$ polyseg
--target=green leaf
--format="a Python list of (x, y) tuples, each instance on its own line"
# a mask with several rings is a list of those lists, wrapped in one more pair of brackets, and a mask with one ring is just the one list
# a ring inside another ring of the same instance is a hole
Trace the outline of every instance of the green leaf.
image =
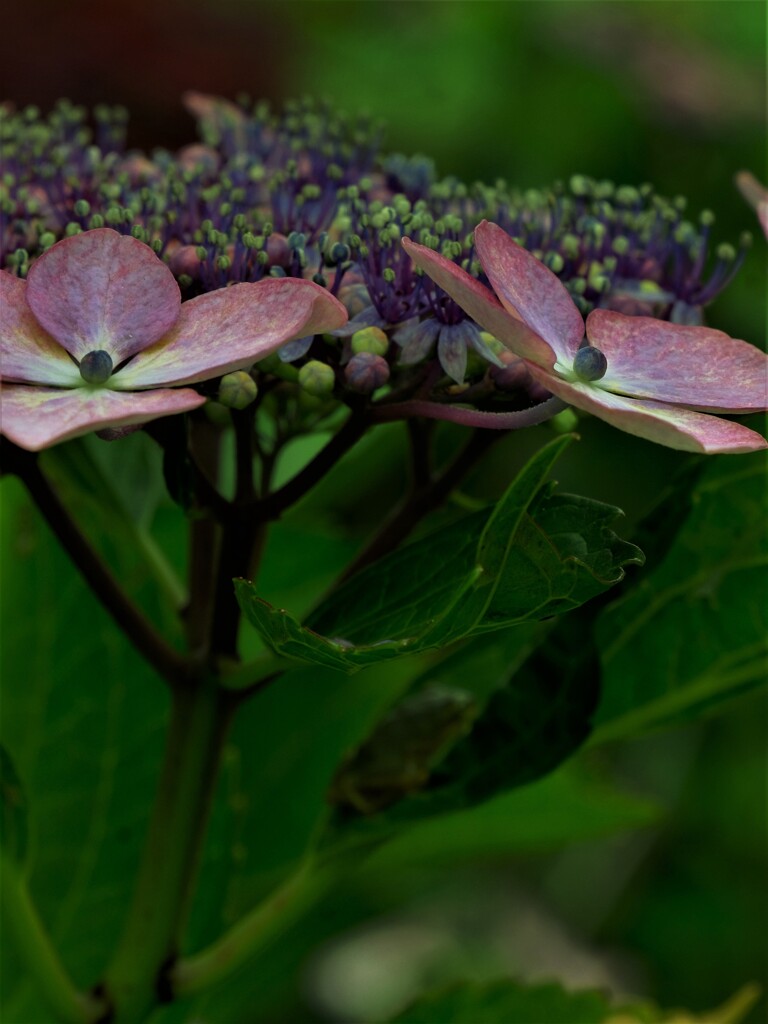
[(390, 658), (440, 647), (463, 637), (555, 614), (577, 606), (623, 578), (623, 565), (643, 560), (637, 548), (617, 539), (608, 526), (620, 513), (617, 509), (582, 498), (543, 492), (544, 481), (554, 463), (572, 438), (564, 437), (549, 444), (530, 461), (491, 512), (478, 512), (394, 553), (362, 572), (323, 603), (304, 627), (284, 609), (278, 609), (258, 597), (251, 583), (236, 581), (237, 596), (247, 617), (277, 654), (347, 671)]
[(647, 826), (659, 819), (660, 807), (648, 800), (618, 789), (597, 773), (589, 770), (577, 757), (541, 779), (495, 797), (476, 807), (442, 815), (417, 823), (373, 854), (369, 862), (371, 870), (397, 870), (417, 864), (440, 865), (482, 857), (500, 857), (515, 853), (532, 853)]
[[(29, 885), (32, 899), (76, 985), (86, 989), (97, 980), (120, 929), (132, 889), (138, 854), (158, 767), (167, 700), (163, 684), (142, 661), (92, 595), (14, 479), (2, 481), (3, 640), (0, 667), (3, 684), (3, 730), (10, 739), (29, 803)], [(50, 1016), (40, 1003), (39, 993), (7, 942), (2, 944), (4, 1020), (47, 1021)]]
[[(139, 599), (153, 617), (162, 616), (160, 621), (169, 632), (180, 629), (174, 614), (186, 601), (185, 591), (165, 553), (150, 531), (164, 498), (159, 468), (161, 457), (158, 449), (144, 433), (137, 433), (115, 442), (106, 443), (91, 435), (55, 447), (41, 453), (41, 466), (84, 533), (99, 549), (118, 575), (123, 586)], [(174, 523), (174, 533), (179, 534), (179, 523)]]
[(574, 439), (572, 435), (567, 435), (548, 444), (535, 455), (521, 471), (493, 510), (479, 538), (472, 569), (467, 575), (469, 585), (461, 588), (456, 601), (451, 603), (446, 615), (424, 636), (425, 646), (441, 646), (473, 631), (473, 627), (483, 622), (507, 567), (508, 560), (518, 543), (518, 533), (526, 512), (541, 489), (557, 459)]
[(649, 1003), (639, 1002), (618, 1005), (607, 992), (591, 990), (576, 991), (566, 990), (557, 984), (529, 985), (522, 982), (504, 980), (490, 983), (461, 983), (437, 993), (421, 997), (392, 1020), (389, 1024), (697, 1024), (739, 1024), (760, 997), (759, 986), (752, 984), (745, 986), (721, 1006), (702, 1015), (678, 1011), (666, 1012)]
[(418, 648), (411, 639), (377, 641), (371, 644), (353, 645), (346, 641), (327, 638), (301, 625), (285, 609), (278, 609), (256, 596), (253, 585), (244, 580), (235, 580), (235, 591), (241, 607), (248, 619), (275, 653), (285, 657), (347, 672), (357, 671), (365, 666), (407, 653), (412, 653)]
[(0, 744), (0, 797), (2, 802), (0, 806), (0, 853), (21, 868), (25, 865), (27, 850), (27, 807), (24, 791), (12, 760), (5, 747)]
[[(583, 642), (577, 622), (572, 630), (565, 632), (558, 646), (540, 645), (524, 660), (504, 686), (493, 692), (468, 733), (457, 740), (440, 762), (436, 764), (417, 790), (392, 791), (389, 806), (374, 805), (368, 810), (361, 800), (337, 801), (338, 806), (329, 820), (323, 843), (326, 849), (342, 848), (350, 843), (378, 844), (417, 822), (480, 805), (495, 796), (524, 785), (552, 771), (578, 748), (589, 735), (599, 684), (596, 652), (591, 644)], [(361, 780), (361, 790), (365, 792), (366, 779)]]
[(666, 724), (697, 717), (764, 683), (767, 663), (768, 611), (765, 588), (765, 567), (768, 560), (768, 542), (764, 514), (765, 458), (757, 454), (740, 460), (723, 457), (710, 463), (692, 491), (691, 510), (662, 561), (635, 589), (605, 609), (597, 622), (597, 640), (603, 663), (604, 688), (595, 742), (641, 733)]
[[(98, 604), (13, 477), (2, 480), (3, 515), (0, 519), (3, 620), (0, 673), (3, 683), (3, 721), (30, 804), (30, 887), (34, 902), (75, 982), (86, 990), (99, 979), (120, 931), (130, 898), (159, 768), (168, 701), (165, 688)], [(374, 668), (355, 678), (301, 664), (241, 708), (233, 727), (220, 774), (200, 880), (184, 948), (197, 951), (214, 940), (281, 880), (303, 854), (318, 820), (326, 812), (325, 792), (339, 761), (426, 664), (419, 660)], [(3, 1021), (48, 1021), (36, 988), (8, 942), (1, 943)], [(214, 1005), (211, 1019), (235, 1021), (245, 1005), (258, 1015), (264, 980), (250, 972), (228, 1017)], [(194, 1014), (189, 1006), (174, 1005), (169, 1011), (177, 1022)]]
[(554, 984), (531, 987), (521, 983), (502, 981), (493, 983), (479, 984), (467, 983), (458, 985), (439, 993), (421, 998), (392, 1020), (392, 1024), (535, 1024), (602, 1024), (611, 1014), (610, 1004), (605, 994), (595, 991), (569, 992)]

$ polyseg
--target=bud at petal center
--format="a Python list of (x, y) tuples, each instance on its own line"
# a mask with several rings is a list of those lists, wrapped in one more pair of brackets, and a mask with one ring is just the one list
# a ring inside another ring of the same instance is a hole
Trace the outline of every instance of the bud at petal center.
[(600, 380), (605, 374), (608, 366), (607, 359), (603, 352), (593, 346), (587, 346), (578, 350), (574, 359), (573, 370), (579, 379), (586, 382)]
[(113, 360), (106, 350), (94, 350), (87, 353), (80, 362), (79, 368), (82, 379), (90, 384), (104, 384), (112, 374), (113, 366)]

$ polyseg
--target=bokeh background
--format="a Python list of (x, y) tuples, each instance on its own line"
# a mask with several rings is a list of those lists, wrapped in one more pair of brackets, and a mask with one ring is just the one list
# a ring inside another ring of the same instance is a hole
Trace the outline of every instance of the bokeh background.
[[(131, 111), (129, 144), (143, 148), (180, 146), (192, 138), (193, 126), (179, 99), (186, 89), (280, 101), (307, 93), (328, 97), (349, 110), (364, 109), (385, 122), (388, 149), (432, 156), (440, 174), (537, 187), (578, 172), (631, 185), (650, 180), (661, 194), (688, 196), (691, 214), (708, 207), (717, 214), (716, 240), (736, 242), (742, 230), (753, 230), (756, 242), (736, 282), (708, 311), (709, 323), (764, 346), (766, 246), (733, 183), (734, 172), (747, 167), (766, 181), (766, 7), (758, 0), (695, 2), (486, 2), (482, 0), (168, 0), (164, 3), (30, 0), (7, 7), (0, 75), (0, 94), (19, 105), (36, 104), (46, 110), (62, 95), (83, 104), (122, 103)], [(327, 943), (328, 919), (308, 923), (326, 943), (304, 972), (305, 1000), (324, 1019), (355, 1019), (397, 1003), (404, 978), (443, 980), (472, 971), (523, 971), (534, 977), (561, 976), (576, 984), (623, 983), (664, 1003), (702, 1010), (713, 1006), (748, 980), (766, 980), (768, 910), (764, 888), (766, 854), (765, 703), (753, 695), (710, 722), (658, 734), (615, 750), (612, 767), (638, 800), (637, 825), (619, 837), (467, 860), (449, 849), (444, 861), (401, 855), (386, 885), (358, 885), (335, 920), (340, 939)], [(625, 507), (631, 528), (680, 464), (676, 454), (624, 439), (620, 445), (596, 422), (584, 427), (585, 443), (560, 474), (564, 486)], [(503, 447), (487, 465), (488, 479), (475, 487), (490, 494), (507, 480), (516, 457)], [(290, 997), (276, 987), (274, 1019), (290, 1019)], [(763, 1020), (765, 1002), (749, 1019)]]

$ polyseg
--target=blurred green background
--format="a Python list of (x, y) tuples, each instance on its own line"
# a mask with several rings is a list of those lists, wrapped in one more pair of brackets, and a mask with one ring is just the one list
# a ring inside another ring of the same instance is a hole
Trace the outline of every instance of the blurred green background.
[[(178, 99), (186, 88), (279, 101), (306, 93), (329, 97), (349, 110), (364, 109), (386, 122), (386, 148), (432, 156), (440, 173), (535, 187), (578, 172), (626, 183), (652, 182), (661, 194), (688, 196), (691, 214), (708, 207), (717, 213), (716, 240), (736, 242), (741, 231), (753, 230), (756, 242), (736, 282), (708, 312), (710, 324), (764, 346), (766, 247), (753, 216), (732, 185), (735, 172), (748, 167), (765, 181), (766, 7), (758, 0), (698, 2), (488, 2), (192, 0), (151, 5), (132, 0), (113, 5), (85, 0), (64, 4), (51, 1), (15, 5), (0, 71), (1, 92), (12, 101), (49, 107), (59, 95), (82, 103), (121, 102), (132, 112), (130, 143), (143, 147), (180, 145), (190, 139), (193, 128)], [(304, 973), (310, 1004), (354, 1021), (361, 991), (376, 992), (418, 962), (432, 979), (508, 970), (569, 977), (574, 984), (610, 982), (653, 995), (662, 1005), (711, 1008), (748, 980), (766, 980), (768, 910), (764, 888), (766, 858), (765, 701), (752, 695), (714, 721), (674, 730), (582, 758), (585, 770), (615, 777), (638, 798), (637, 809), (616, 811), (617, 821), (637, 826), (618, 838), (588, 839), (551, 851), (543, 840), (532, 852), (420, 863), (417, 850), (393, 855), (384, 886), (381, 873), (359, 879), (342, 906), (327, 907), (307, 925), (321, 939), (331, 923), (348, 932), (348, 944), (328, 949)], [(582, 431), (586, 441), (559, 475), (564, 487), (623, 506), (634, 524), (683, 460), (677, 454), (615, 436), (592, 421)], [(474, 491), (489, 497), (507, 482), (521, 455), (506, 443), (495, 451)], [(275, 1019), (296, 1020), (289, 997), (275, 994)], [(385, 963), (384, 977), (365, 973), (364, 964)], [(764, 1020), (764, 1002), (749, 1020)]]

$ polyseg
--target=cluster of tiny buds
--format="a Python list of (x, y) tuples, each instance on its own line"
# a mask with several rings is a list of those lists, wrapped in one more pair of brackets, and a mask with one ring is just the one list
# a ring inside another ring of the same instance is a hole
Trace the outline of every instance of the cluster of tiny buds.
[[(104, 225), (144, 241), (169, 265), (186, 298), (242, 281), (286, 276), (310, 279), (344, 301), (352, 321), (332, 337), (291, 341), (271, 368), (316, 399), (346, 392), (371, 396), (387, 388), (422, 387), (425, 374), (439, 390), (480, 404), (498, 399), (525, 403), (538, 393), (530, 377), (437, 286), (414, 267), (400, 243), (404, 235), (436, 250), (485, 282), (473, 249), (473, 229), (483, 218), (497, 223), (559, 276), (584, 314), (596, 306), (690, 323), (701, 322), (701, 310), (731, 281), (750, 243), (711, 245), (712, 214), (705, 211), (696, 222), (685, 217), (685, 200), (659, 198), (650, 185), (622, 186), (577, 175), (548, 189), (517, 191), (500, 180), (491, 185), (438, 178), (428, 158), (381, 153), (381, 129), (367, 120), (340, 115), (326, 104), (306, 100), (288, 105), (280, 115), (242, 98), (236, 103), (190, 92), (184, 102), (197, 121), (201, 139), (176, 153), (127, 151), (125, 110), (99, 107), (92, 114), (63, 101), (45, 117), (36, 108), (4, 109), (0, 139), (5, 154), (0, 185), (0, 264), (23, 277), (32, 260), (61, 238)], [(222, 381), (218, 400), (234, 409), (256, 400), (257, 392), (238, 375), (229, 375)], [(585, 374), (600, 370), (584, 363)]]

